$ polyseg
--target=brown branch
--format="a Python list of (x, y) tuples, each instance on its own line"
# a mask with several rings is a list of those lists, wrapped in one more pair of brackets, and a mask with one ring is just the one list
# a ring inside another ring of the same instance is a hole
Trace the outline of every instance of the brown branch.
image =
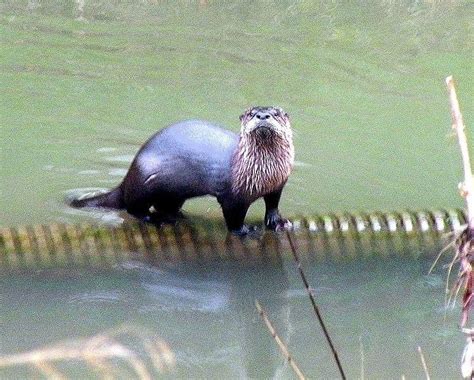
[(265, 311), (260, 304), (258, 300), (255, 300), (255, 305), (258, 312), (265, 324), (270, 333), (276, 342), (281, 352), (285, 358), (288, 362), (295, 374), (300, 380), (305, 379), (305, 377), (301, 371), (292, 357), (286, 345), (281, 339), (277, 333), (273, 325), (269, 319)]
[(304, 272), (295, 246), (293, 240), (289, 231), (287, 229), (286, 233), (290, 244), (291, 250), (302, 280), (306, 290), (309, 296), (313, 309), (329, 345), (338, 368), (342, 379), (345, 380), (346, 376), (341, 364), (339, 357), (331, 338), (322, 318), (320, 311), (316, 303), (313, 292), (310, 287), (306, 276)]

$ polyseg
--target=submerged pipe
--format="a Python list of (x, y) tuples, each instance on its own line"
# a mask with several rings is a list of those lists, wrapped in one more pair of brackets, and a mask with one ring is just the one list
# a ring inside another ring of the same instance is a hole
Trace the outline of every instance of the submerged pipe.
[[(163, 262), (188, 261), (204, 262), (219, 259), (240, 259), (246, 262), (277, 260), (291, 256), (288, 242), (284, 234), (265, 231), (256, 232), (245, 238), (230, 235), (221, 221), (207, 221), (197, 223), (185, 221), (175, 226), (166, 225), (161, 227), (139, 222), (125, 222), (116, 227), (87, 224), (60, 224), (23, 226), (0, 229), (0, 270), (54, 267), (108, 267), (125, 260), (136, 259), (158, 265)], [(346, 260), (364, 257), (396, 255), (423, 256), (436, 255), (445, 242), (443, 238), (448, 232), (459, 231), (467, 217), (461, 209), (452, 210), (359, 213), (355, 214), (346, 213), (293, 218), (293, 235), (302, 260)]]

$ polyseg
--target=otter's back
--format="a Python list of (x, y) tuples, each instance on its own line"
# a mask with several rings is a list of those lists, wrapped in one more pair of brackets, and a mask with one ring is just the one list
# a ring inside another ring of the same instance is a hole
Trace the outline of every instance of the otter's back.
[(216, 164), (223, 161), (228, 162), (237, 146), (238, 140), (238, 135), (232, 132), (205, 121), (197, 120), (189, 120), (170, 125), (154, 135), (145, 143), (140, 152), (144, 152), (151, 151), (155, 154), (174, 155), (184, 158), (189, 158), (195, 160), (201, 160)]
[(231, 167), (232, 156), (238, 144), (238, 135), (205, 121), (195, 120), (190, 120), (171, 125), (152, 136), (142, 147), (137, 154), (122, 184), (126, 200), (137, 196), (141, 197), (165, 192), (177, 194), (182, 198), (186, 198), (208, 194), (218, 195), (229, 190), (230, 185)]

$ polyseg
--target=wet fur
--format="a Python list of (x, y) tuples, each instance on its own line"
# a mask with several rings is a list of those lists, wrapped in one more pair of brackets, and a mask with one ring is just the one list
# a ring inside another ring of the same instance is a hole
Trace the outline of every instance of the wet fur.
[(279, 188), (286, 182), (292, 170), (294, 159), (294, 151), (293, 144), (286, 136), (282, 136), (272, 132), (271, 142), (266, 141), (267, 137), (262, 137), (244, 134), (241, 135), (238, 148), (233, 159), (232, 173), (233, 177), (232, 186), (234, 193), (251, 198), (258, 198)]

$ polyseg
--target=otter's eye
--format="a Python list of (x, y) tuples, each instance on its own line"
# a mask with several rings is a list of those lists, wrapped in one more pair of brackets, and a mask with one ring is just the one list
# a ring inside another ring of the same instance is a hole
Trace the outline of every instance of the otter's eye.
[(278, 109), (274, 109), (272, 112), (272, 115), (276, 117), (280, 116), (280, 111)]
[(252, 118), (253, 117), (256, 115), (257, 111), (254, 109), (252, 109), (249, 114)]

